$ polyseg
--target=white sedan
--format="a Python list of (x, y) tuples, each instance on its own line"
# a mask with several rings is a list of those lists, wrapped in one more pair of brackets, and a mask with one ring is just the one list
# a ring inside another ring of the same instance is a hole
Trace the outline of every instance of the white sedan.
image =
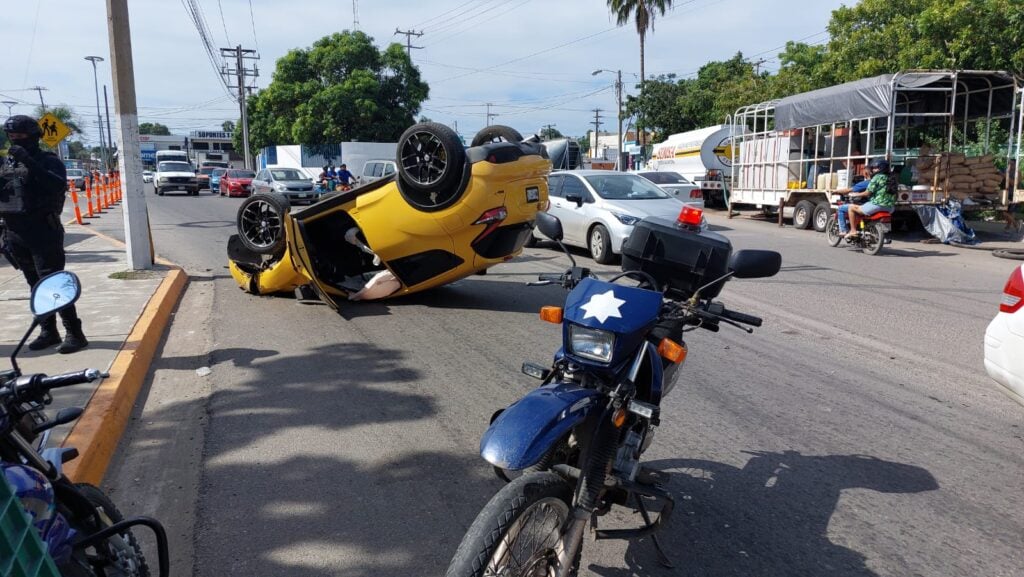
[(144, 183), (149, 183), (153, 181), (154, 172), (150, 171), (147, 170), (142, 172), (142, 178)]
[(984, 341), (984, 363), (987, 372), (1011, 398), (1024, 405), (1024, 264), (1012, 272), (1005, 286), (998, 313), (987, 328)]

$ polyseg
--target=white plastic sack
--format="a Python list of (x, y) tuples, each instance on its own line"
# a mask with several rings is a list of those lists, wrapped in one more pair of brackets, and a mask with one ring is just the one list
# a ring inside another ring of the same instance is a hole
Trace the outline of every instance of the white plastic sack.
[(390, 270), (383, 270), (378, 273), (359, 291), (349, 296), (349, 299), (353, 301), (366, 300), (373, 300), (387, 297), (401, 288), (401, 284)]

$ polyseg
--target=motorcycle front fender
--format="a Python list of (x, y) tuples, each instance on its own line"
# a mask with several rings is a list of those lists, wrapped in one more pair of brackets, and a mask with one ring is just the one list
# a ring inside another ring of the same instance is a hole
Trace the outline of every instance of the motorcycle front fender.
[(538, 463), (548, 450), (586, 417), (594, 407), (599, 406), (600, 392), (570, 383), (553, 383), (535, 389), (499, 414), (481, 439), (480, 450), (482, 457), (491, 464), (506, 470), (521, 470)]

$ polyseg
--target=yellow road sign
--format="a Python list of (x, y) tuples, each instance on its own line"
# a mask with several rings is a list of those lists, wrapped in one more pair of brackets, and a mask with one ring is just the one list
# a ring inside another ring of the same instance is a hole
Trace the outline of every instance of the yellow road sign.
[(47, 113), (39, 119), (38, 123), (42, 132), (41, 140), (49, 146), (54, 147), (71, 133), (71, 130), (58, 118), (51, 113)]

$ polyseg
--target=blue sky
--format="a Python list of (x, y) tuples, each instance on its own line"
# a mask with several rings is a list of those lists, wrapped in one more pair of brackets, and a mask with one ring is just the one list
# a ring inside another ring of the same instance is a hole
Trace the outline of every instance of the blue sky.
[[(486, 124), (486, 103), (492, 103), (493, 123), (508, 124), (528, 134), (549, 123), (569, 135), (582, 135), (592, 126), (593, 108), (602, 108), (607, 123), (601, 129), (614, 129), (614, 74), (591, 75), (595, 69), (622, 70), (627, 93), (634, 93), (639, 73), (639, 43), (634, 26), (616, 27), (604, 0), (358, 0), (359, 29), (371, 35), (379, 46), (406, 41), (394, 29), (423, 31), (423, 36), (413, 38), (413, 58), (432, 90), (421, 114), (470, 136)], [(110, 86), (109, 49), (103, 0), (19, 0), (4, 7), (0, 36), (8, 48), (0, 63), (0, 100), (15, 100), (14, 113), (30, 113), (38, 103), (38, 93), (25, 88), (43, 85), (46, 104), (68, 104), (81, 116), (88, 140), (95, 140), (96, 117), (92, 67), (83, 57), (94, 54), (106, 58), (99, 66), (99, 83)], [(657, 20), (646, 46), (646, 73), (692, 76), (704, 62), (729, 58), (738, 51), (765, 62), (767, 70), (778, 68), (777, 54), (788, 39), (822, 43), (831, 11), (844, 3), (831, 0), (676, 0), (674, 10)], [(237, 120), (238, 108), (217, 77), (182, 0), (129, 0), (140, 122), (160, 122), (183, 134), (193, 129), (217, 129), (223, 120)], [(290, 49), (307, 46), (322, 36), (353, 27), (352, 0), (194, 0), (201, 9), (215, 49), (240, 44), (260, 51), (258, 88), (269, 84), (275, 60)], [(111, 100), (111, 119), (116, 119)]]

